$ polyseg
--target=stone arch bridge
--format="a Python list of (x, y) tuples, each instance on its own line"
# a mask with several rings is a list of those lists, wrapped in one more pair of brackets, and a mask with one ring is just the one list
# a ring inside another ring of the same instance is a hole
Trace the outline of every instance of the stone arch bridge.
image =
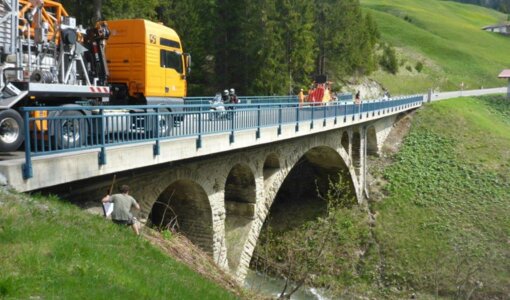
[[(240, 281), (244, 280), (260, 232), (275, 198), (284, 185), (297, 197), (311, 191), (325, 192), (330, 178), (338, 178), (340, 173), (357, 197), (359, 203), (366, 197), (365, 182), (367, 163), (367, 154), (377, 155), (397, 119), (406, 112), (368, 122), (296, 138), (243, 149), (243, 151), (231, 151), (154, 167), (130, 171), (119, 175), (117, 184), (127, 184), (133, 187), (133, 195), (141, 205), (140, 217), (151, 220), (154, 225), (165, 224), (176, 216), (180, 231), (203, 250), (212, 256), (218, 265), (228, 270)], [(82, 197), (100, 199), (108, 187), (103, 183), (86, 187), (75, 187), (70, 198), (76, 199)], [(167, 204), (170, 210), (165, 211)]]
[[(128, 184), (133, 188), (131, 194), (140, 202), (142, 209), (139, 216), (157, 225), (177, 221), (180, 232), (214, 258), (218, 265), (230, 271), (240, 281), (244, 280), (262, 227), (272, 209), (285, 197), (285, 205), (280, 209), (285, 213), (292, 207), (308, 204), (305, 199), (326, 193), (330, 180), (343, 179), (361, 204), (366, 195), (367, 154), (378, 154), (397, 119), (407, 112), (422, 106), (422, 96), (385, 102), (368, 103), (364, 109), (345, 104), (302, 108), (297, 106), (266, 111), (258, 110), (236, 111), (236, 117), (227, 122), (219, 120), (202, 123), (203, 112), (190, 112), (186, 119), (190, 126), (195, 119), (199, 125), (230, 125), (225, 132), (220, 130), (204, 134), (201, 126), (184, 128), (197, 130), (193, 133), (157, 141), (157, 150), (151, 141), (106, 148), (100, 154), (94, 149), (36, 157), (31, 160), (34, 177), (22, 176), (24, 159), (0, 161), (0, 171), (11, 186), (20, 191), (31, 191), (52, 188), (60, 195), (75, 201), (101, 199), (109, 187), (113, 173), (117, 175), (117, 185)], [(262, 119), (279, 120), (271, 125), (262, 126)], [(303, 119), (300, 113), (312, 113)], [(289, 120), (288, 112), (296, 113)], [(247, 126), (253, 122), (259, 126)], [(348, 107), (354, 108), (349, 114)]]

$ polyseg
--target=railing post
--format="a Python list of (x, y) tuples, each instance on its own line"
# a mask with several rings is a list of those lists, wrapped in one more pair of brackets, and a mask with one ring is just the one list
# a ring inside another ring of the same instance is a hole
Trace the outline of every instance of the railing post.
[(338, 107), (338, 102), (335, 103), (334, 112), (334, 125), (338, 124), (337, 123)]
[(25, 110), (24, 113), (24, 118), (23, 123), (24, 123), (25, 145), (25, 162), (22, 166), (23, 179), (28, 179), (33, 177), (33, 173), (31, 157), (30, 133), (29, 122), (29, 112)]
[[(156, 115), (154, 116), (155, 118), (155, 122), (150, 122), (153, 124), (155, 124), (156, 138), (156, 142), (154, 146), (153, 147), (153, 155), (156, 156), (160, 155), (160, 130), (159, 125), (160, 127), (159, 120), (159, 108), (156, 108), (155, 111)], [(165, 115), (165, 119), (166, 121), (166, 117)], [(147, 126), (147, 124), (144, 125)], [(173, 124), (170, 125), (173, 126)]]
[(105, 141), (105, 136), (106, 134), (104, 129), (106, 124), (107, 120), (104, 115), (104, 110), (102, 107), (100, 110), (100, 117), (101, 119), (99, 132), (101, 140), (101, 146), (100, 151), (98, 155), (98, 162), (100, 166), (106, 164)]
[(230, 143), (234, 143), (235, 139), (234, 134), (234, 127), (235, 123), (234, 120), (234, 108), (232, 105), (230, 109), (230, 117), (231, 123), (230, 121), (231, 129), (231, 133), (229, 137), (229, 141)]
[(313, 129), (314, 127), (314, 111), (315, 105), (313, 103), (315, 102), (312, 102), (311, 107), (310, 105), (311, 109), (311, 118), (310, 129)]
[(280, 135), (281, 135), (282, 129), (282, 107), (283, 107), (280, 103), (279, 107), (278, 116), (278, 127), (277, 134)]
[(327, 109), (327, 107), (326, 102), (323, 106), (323, 112), (324, 110), (323, 117), (323, 127), (327, 126), (326, 125)]
[(343, 122), (346, 123), (347, 108), (347, 102), (343, 102), (345, 103), (344, 108), (344, 117)]
[(202, 120), (204, 116), (202, 114), (202, 106), (199, 107), (198, 122), (198, 134), (196, 142), (196, 148), (198, 149), (202, 148), (202, 121), (204, 120)]
[(298, 104), (296, 107), (296, 120), (295, 131), (297, 132), (299, 131), (299, 127), (300, 107)]
[(257, 108), (257, 125), (256, 138), (259, 139), (261, 135), (261, 131), (260, 126), (261, 128), (261, 105), (258, 105)]

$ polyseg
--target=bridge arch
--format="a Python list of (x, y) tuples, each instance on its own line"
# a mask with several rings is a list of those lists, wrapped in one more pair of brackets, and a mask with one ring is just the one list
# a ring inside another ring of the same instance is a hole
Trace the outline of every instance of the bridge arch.
[[(300, 157), (290, 170), (281, 183), (279, 188), (270, 206), (269, 214), (281, 212), (285, 214), (290, 214), (289, 208), (302, 206), (310, 208), (314, 211), (310, 218), (318, 216), (321, 212), (325, 212), (326, 206), (324, 199), (329, 188), (329, 183), (339, 181), (341, 176), (343, 181), (347, 181), (354, 194), (355, 189), (355, 185), (351, 176), (349, 168), (342, 156), (334, 149), (328, 146), (318, 146), (310, 149)], [(303, 211), (302, 207), (297, 210)]]
[[(284, 176), (277, 176), (279, 182), (273, 182), (273, 186), (279, 183), (279, 187), (273, 194), (270, 187), (264, 187), (267, 192), (265, 202), (259, 206), (266, 208), (265, 215), (261, 215), (254, 233), (256, 237), (251, 252), (244, 254), (251, 260), (255, 246), (258, 242), (258, 238), (264, 227), (271, 226), (276, 231), (284, 231), (301, 225), (307, 221), (313, 220), (327, 212), (327, 204), (324, 199), (328, 190), (330, 179), (333, 183), (341, 178), (347, 182), (354, 195), (355, 193), (356, 179), (349, 165), (350, 161), (342, 147), (339, 139), (332, 141), (330, 145), (322, 145), (313, 147), (292, 158), (287, 157), (288, 166), (278, 173)], [(237, 274), (242, 276), (245, 271), (238, 269)], [(321, 196), (317, 196), (317, 191)]]
[(225, 241), (226, 245), (228, 266), (230, 270), (236, 270), (240, 261), (242, 252), (255, 216), (256, 190), (255, 174), (247, 164), (237, 163), (232, 168), (227, 176), (225, 184), (225, 209), (226, 213), (225, 222)]
[(152, 223), (156, 226), (173, 226), (176, 224), (175, 228), (184, 235), (196, 245), (209, 254), (213, 255), (213, 241), (214, 237), (212, 212), (208, 196), (204, 189), (197, 183), (191, 180), (185, 179), (180, 179), (173, 182), (161, 193), (152, 207), (149, 217)]

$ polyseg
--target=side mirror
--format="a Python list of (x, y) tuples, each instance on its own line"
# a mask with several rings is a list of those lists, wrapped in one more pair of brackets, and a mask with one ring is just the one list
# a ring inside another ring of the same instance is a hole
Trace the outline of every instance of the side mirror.
[(185, 61), (186, 70), (186, 74), (189, 75), (191, 72), (191, 66), (192, 62), (191, 59), (191, 55), (188, 53), (184, 53)]

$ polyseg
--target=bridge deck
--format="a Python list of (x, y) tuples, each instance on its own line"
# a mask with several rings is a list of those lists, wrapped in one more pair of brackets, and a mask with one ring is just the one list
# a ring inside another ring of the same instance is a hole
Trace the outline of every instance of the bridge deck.
[[(75, 148), (61, 150), (46, 146), (40, 149), (28, 148), (24, 154), (26, 158), (20, 157), (18, 152), (11, 154), (4, 154), (4, 158), (10, 158), (0, 162), (0, 171), (7, 179), (10, 185), (20, 191), (29, 191), (70, 182), (144, 167), (251, 147), (309, 135), (368, 122), (422, 106), (423, 96), (416, 96), (370, 105), (366, 104), (365, 108), (344, 103), (336, 103), (328, 106), (316, 107), (298, 107), (297, 103), (280, 105), (275, 105), (270, 109), (255, 105), (236, 109), (232, 119), (210, 119), (210, 112), (205, 109), (185, 112), (186, 116), (180, 127), (173, 129), (171, 136), (135, 140), (119, 143), (86, 145), (85, 149)], [(32, 177), (27, 176), (26, 168), (29, 164)], [(156, 118), (162, 114), (146, 113)], [(355, 108), (349, 111), (348, 106)], [(39, 119), (31, 119), (32, 123)], [(58, 118), (54, 122), (61, 122)]]

